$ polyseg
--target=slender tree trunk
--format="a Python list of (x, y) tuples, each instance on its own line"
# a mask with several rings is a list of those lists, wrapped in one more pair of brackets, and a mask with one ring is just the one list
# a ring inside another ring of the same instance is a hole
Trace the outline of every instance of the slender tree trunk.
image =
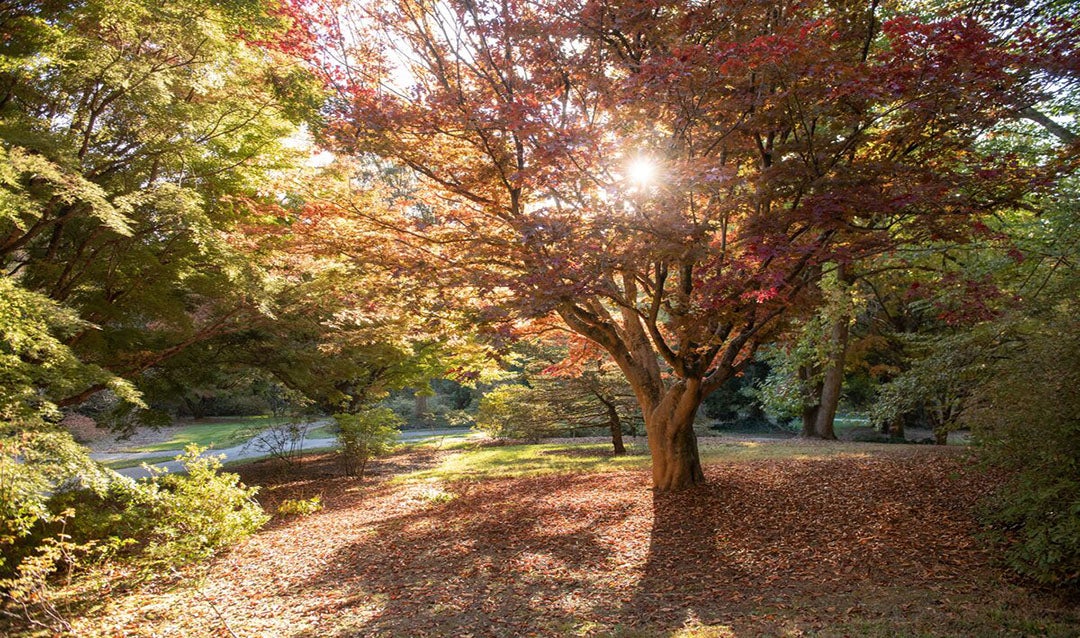
[(806, 365), (800, 365), (797, 372), (800, 384), (804, 389), (809, 387), (808, 397), (804, 398), (801, 417), (802, 421), (802, 437), (811, 438), (816, 436), (816, 425), (820, 408), (820, 398), (823, 385), (819, 382), (810, 387), (811, 379), (818, 374), (816, 369)]
[(679, 380), (664, 393), (658, 405), (651, 410), (646, 411), (646, 426), (652, 462), (654, 489), (659, 492), (676, 491), (704, 483), (705, 479), (702, 469), (693, 424), (695, 415), (703, 397), (700, 379)]
[(612, 440), (614, 450), (613, 453), (616, 456), (621, 456), (626, 454), (626, 449), (624, 445), (622, 434), (622, 425), (617, 413), (614, 409), (609, 407), (609, 421)]
[(830, 338), (830, 361), (828, 366), (825, 370), (821, 387), (820, 400), (814, 430), (816, 437), (824, 439), (835, 440), (834, 423), (842, 388), (850, 319), (846, 312), (833, 323)]
[[(819, 404), (814, 431), (819, 439), (835, 440), (834, 424), (842, 387), (849, 334), (849, 326), (851, 319), (850, 305), (845, 303), (846, 310), (839, 313), (832, 324), (829, 337), (829, 360), (822, 379)], [(846, 287), (852, 285), (854, 278), (846, 265), (841, 265), (838, 270), (839, 281)]]
[(896, 416), (887, 426), (887, 433), (890, 437), (902, 439), (906, 437), (904, 429), (904, 418), (902, 414)]
[(607, 413), (609, 426), (614, 450), (613, 454), (617, 456), (626, 455), (626, 450), (623, 442), (622, 433), (622, 423), (614, 402), (607, 400), (602, 393), (595, 389), (591, 389), (592, 393), (604, 407)]

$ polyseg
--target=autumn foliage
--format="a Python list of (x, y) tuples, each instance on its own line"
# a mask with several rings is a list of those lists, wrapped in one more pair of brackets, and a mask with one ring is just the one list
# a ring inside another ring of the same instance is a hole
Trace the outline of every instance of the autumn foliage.
[[(507, 324), (556, 314), (565, 327), (605, 349), (632, 384), (645, 417), (652, 445), (655, 487), (675, 490), (703, 480), (690, 423), (702, 398), (736, 373), (789, 316), (817, 303), (810, 289), (824, 271), (925, 240), (964, 240), (974, 220), (1046, 184), (1047, 178), (1007, 155), (980, 154), (973, 142), (1039, 97), (1029, 69), (1035, 57), (1007, 43), (974, 18), (924, 18), (884, 9), (876, 2), (730, 2), (695, 5), (672, 2), (400, 2), (356, 6), (355, 34), (342, 42), (363, 44), (341, 66), (350, 83), (340, 90), (331, 129), (339, 149), (383, 156), (421, 175), (425, 189), (403, 205), (392, 227), (407, 234), (418, 268), (437, 268), (443, 283), (472, 291), (478, 317)], [(654, 181), (634, 181), (628, 165), (646, 160), (656, 166)]]

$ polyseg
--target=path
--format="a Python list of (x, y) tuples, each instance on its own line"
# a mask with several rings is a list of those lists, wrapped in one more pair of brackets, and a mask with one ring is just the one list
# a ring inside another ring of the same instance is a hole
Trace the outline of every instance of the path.
[[(210, 449), (206, 453), (224, 457), (223, 462), (227, 462), (264, 457), (268, 454), (256, 444), (260, 435), (242, 444), (222, 449)], [(91, 453), (91, 458), (102, 463), (169, 457), (176, 457), (184, 452), (180, 450), (163, 450), (151, 452), (113, 452)], [(439, 429), (409, 430), (400, 432), (399, 441), (413, 441), (426, 438), (467, 433), (470, 430), (460, 428), (450, 429)], [(305, 439), (303, 449), (306, 451), (338, 447), (336, 438)], [(142, 465), (114, 470), (121, 475), (136, 479), (148, 477), (151, 473)], [(152, 467), (164, 469), (170, 472), (182, 471), (182, 464), (174, 460), (164, 462), (152, 463)]]

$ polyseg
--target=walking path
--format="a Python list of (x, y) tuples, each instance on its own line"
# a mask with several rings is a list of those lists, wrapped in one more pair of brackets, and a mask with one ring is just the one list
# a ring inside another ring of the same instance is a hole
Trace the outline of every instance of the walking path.
[[(222, 462), (226, 462), (264, 457), (268, 455), (264, 446), (257, 444), (263, 433), (242, 444), (222, 449), (210, 449), (204, 453), (224, 457)], [(167, 457), (173, 458), (183, 453), (183, 450), (163, 450), (151, 452), (97, 452), (89, 454), (91, 458), (102, 463), (121, 461), (134, 461)], [(414, 441), (427, 438), (460, 434), (467, 434), (469, 430), (460, 428), (447, 429), (408, 430), (400, 432), (399, 441)], [(304, 440), (303, 450), (311, 450), (337, 448), (337, 438), (316, 438)], [(151, 473), (144, 467), (142, 465), (114, 470), (119, 474), (135, 479), (148, 477)], [(148, 464), (152, 467), (163, 469), (170, 472), (182, 471), (183, 467), (180, 462), (173, 460)]]

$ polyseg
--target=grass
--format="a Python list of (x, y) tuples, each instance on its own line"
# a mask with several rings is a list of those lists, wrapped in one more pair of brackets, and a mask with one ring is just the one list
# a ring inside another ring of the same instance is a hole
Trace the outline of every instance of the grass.
[(140, 466), (145, 463), (151, 465), (168, 462), (176, 459), (176, 455), (166, 455), (164, 456), (143, 457), (135, 459), (122, 459), (103, 463), (104, 466), (114, 470), (122, 469)]
[(466, 479), (481, 479), (529, 476), (552, 473), (605, 471), (631, 467), (643, 467), (649, 458), (639, 453), (618, 457), (611, 456), (609, 444), (592, 443), (588, 444), (528, 444), (482, 447), (477, 447), (472, 442), (455, 442), (445, 448), (453, 452), (434, 467), (401, 475), (397, 480), (437, 480), (450, 481)]
[(171, 435), (167, 440), (133, 447), (125, 449), (126, 452), (156, 452), (182, 449), (191, 444), (220, 449), (242, 443), (259, 431), (284, 422), (285, 420), (269, 416), (256, 416), (212, 420), (197, 422), (191, 422), (170, 426), (167, 430)]
[[(444, 442), (441, 449), (452, 452), (436, 466), (398, 476), (398, 481), (429, 480), (453, 481), (530, 476), (555, 473), (598, 472), (649, 467), (650, 459), (644, 441), (627, 443), (629, 454), (617, 457), (611, 455), (611, 445), (607, 443), (550, 443), (495, 446), (478, 446), (475, 441), (457, 437), (454, 441)], [(699, 445), (703, 464), (784, 459), (814, 460), (845, 456), (854, 458), (889, 452), (892, 446), (879, 444), (832, 442), (815, 443), (800, 440), (750, 441), (703, 439)]]

